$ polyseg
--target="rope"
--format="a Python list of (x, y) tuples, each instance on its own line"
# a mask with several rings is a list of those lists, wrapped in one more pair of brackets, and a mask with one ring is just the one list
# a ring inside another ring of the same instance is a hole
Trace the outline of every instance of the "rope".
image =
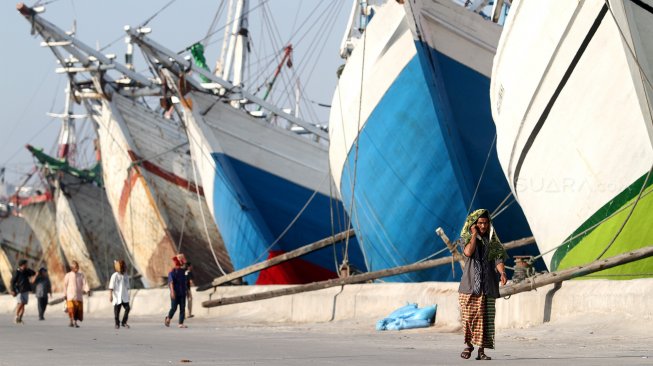
[[(203, 208), (201, 197), (198, 189), (196, 189), (196, 193), (204, 230), (209, 246), (211, 252), (215, 262), (218, 268), (223, 275), (226, 275), (226, 273), (222, 267), (218, 259), (213, 247), (212, 241), (210, 235), (208, 231), (208, 227), (204, 213)], [(182, 126), (190, 140), (191, 136), (188, 132), (186, 124), (184, 119), (182, 115), (179, 111), (177, 106), (174, 106), (174, 110), (179, 119)], [(196, 183), (198, 180), (194, 163), (191, 158), (190, 162), (193, 173), (193, 178)], [(175, 90), (181, 95), (175, 86)], [(190, 185), (190, 179), (189, 182)]]
[[(361, 82), (359, 94), (359, 98), (357, 130), (357, 136), (355, 142), (355, 149), (353, 173), (353, 178), (351, 188), (351, 200), (347, 227), (351, 225), (352, 216), (354, 216), (355, 195), (355, 188), (357, 176), (357, 165), (361, 130), (362, 110), (363, 88), (366, 50), (367, 32), (363, 32), (362, 37), (363, 37), (361, 71)], [(343, 258), (343, 262), (348, 261), (349, 234), (347, 234), (345, 244), (345, 258)]]
[(142, 162), (149, 161), (156, 158), (173, 151), (179, 148), (189, 144), (188, 140), (187, 142), (182, 143), (162, 152), (146, 158), (142, 158), (134, 161), (130, 164), (133, 166), (136, 165), (140, 165)]
[(652, 165), (644, 181), (636, 199), (632, 207), (627, 216), (618, 230), (615, 234), (611, 241), (604, 249), (595, 260), (599, 260), (609, 249), (615, 242), (623, 230), (625, 226), (630, 219), (638, 203), (639, 202), (646, 187), (652, 172), (653, 172), (653, 165)]
[(210, 39), (212, 33), (217, 25), (218, 21), (224, 7), (224, 0), (221, 0), (221, 1), (215, 14), (210, 26), (204, 39), (202, 45), (206, 46), (206, 44)]
[(508, 194), (502, 201), (495, 209), (490, 215), (490, 216), (494, 217), (496, 212), (500, 210), (506, 201), (512, 196), (512, 192), (509, 192)]
[[(206, 220), (203, 209), (202, 201), (201, 197), (199, 193), (199, 189), (197, 189), (196, 192), (198, 203), (200, 210), (200, 212), (202, 219), (204, 231), (208, 241), (209, 247), (216, 264), (222, 275), (226, 275), (226, 273), (220, 264), (212, 244), (211, 238), (209, 234), (207, 225)], [(192, 167), (194, 182), (198, 182), (195, 165), (192, 161), (190, 163)]]
[[(333, 206), (334, 202), (333, 195), (333, 186), (330, 179), (329, 186), (329, 203), (330, 217), (331, 233), (331, 237), (334, 238), (335, 236), (334, 213)], [(334, 241), (334, 245), (332, 245), (335, 272), (338, 273), (338, 260), (336, 247)], [(332, 177), (331, 165), (329, 162), (328, 167), (328, 171), (329, 177)]]
[(327, 174), (322, 180), (318, 186), (298, 213), (283, 231), (273, 242), (273, 243), (268, 246), (254, 262), (258, 262), (262, 257), (268, 253), (270, 249), (276, 245), (290, 229), (296, 222), (303, 213), (308, 206), (312, 201), (316, 195), (326, 179), (329, 175)]
[[(642, 196), (653, 171), (653, 166), (651, 166), (640, 191), (629, 212), (610, 242), (599, 255), (596, 260), (600, 259), (616, 241), (630, 219), (636, 207)], [(628, 50), (638, 67), (644, 79), (652, 89), (653, 87), (650, 80), (644, 71), (634, 51), (631, 47), (622, 29), (617, 21), (609, 2), (605, 0), (605, 3), (608, 8), (622, 39), (627, 46)], [(568, 242), (595, 227), (623, 210), (619, 210), (581, 233), (567, 240), (558, 246), (553, 248), (552, 249), (533, 258), (534, 260), (564, 245)]]
[(487, 166), (495, 144), (496, 143), (497, 135), (496, 130), (491, 144), (486, 157), (485, 162), (480, 175), (473, 195), (468, 208), (467, 213), (467, 217), (471, 213), (471, 209), (472, 207), (481, 183)]
[[(614, 212), (614, 213), (591, 226), (566, 240), (559, 245), (539, 255), (533, 257), (533, 261), (534, 261), (543, 256), (551, 252), (584, 235), (600, 225), (611, 218), (615, 216), (630, 206), (635, 203), (632, 203)], [(641, 196), (643, 197), (653, 192), (653, 190), (645, 193)]]
[[(177, 247), (176, 249), (177, 253), (181, 253), (181, 248), (185, 231), (186, 221), (188, 211), (188, 206), (186, 203), (184, 206), (184, 213), (182, 221), (182, 225), (180, 234)], [(191, 181), (192, 180), (188, 179), (188, 184), (186, 188), (189, 192), (190, 191)], [(191, 163), (192, 165), (192, 160)]]
[(139, 28), (145, 26), (152, 20), (173, 3), (177, 0), (171, 0), (160, 9), (138, 26)]
[(493, 220), (506, 210), (513, 204), (517, 201), (513, 198), (508, 204), (499, 211), (494, 214), (491, 215)]
[(44, 6), (53, 3), (60, 1), (58, 0), (53, 0), (47, 1), (43, 3), (40, 2), (43, 0), (38, 0), (33, 6), (32, 4), (32, 8), (39, 6)]
[[(190, 45), (183, 49), (177, 52), (177, 54), (181, 54), (189, 50), (191, 46), (197, 43), (201, 43), (204, 44), (205, 40), (210, 37), (216, 33), (221, 31), (230, 26), (236, 19), (226, 23), (223, 27), (219, 28), (214, 31), (207, 34), (206, 36), (199, 40), (191, 43)], [(270, 0), (262, 0), (259, 4), (253, 8), (249, 9), (248, 11), (243, 13), (243, 16), (248, 15), (255, 10), (262, 6)], [(205, 47), (207, 47), (215, 42), (209, 42), (211, 43), (206, 43)]]

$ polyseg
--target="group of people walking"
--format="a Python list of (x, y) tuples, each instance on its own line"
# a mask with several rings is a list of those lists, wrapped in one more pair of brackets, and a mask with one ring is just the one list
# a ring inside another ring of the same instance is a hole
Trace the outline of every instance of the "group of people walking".
[[(499, 284), (505, 285), (507, 281), (504, 262), (507, 258), (506, 252), (500, 242), (491, 222), (488, 210), (480, 209), (471, 213), (464, 224), (459, 241), (464, 257), (463, 273), (459, 288), (459, 300), (465, 347), (460, 356), (465, 359), (469, 359), (474, 351), (474, 346), (478, 347), (476, 360), (492, 360), (485, 353), (486, 348), (494, 348), (495, 335), (494, 331), (495, 301), (499, 296)], [(181, 254), (172, 258), (174, 267), (168, 274), (168, 285), (171, 304), (170, 309), (164, 320), (164, 325), (168, 328), (178, 308), (179, 310), (178, 328), (188, 327), (184, 324), (187, 298), (190, 311), (192, 307), (192, 296), (190, 290), (192, 278), (192, 267)], [(130, 310), (130, 301), (129, 294), (130, 284), (125, 262), (120, 260), (114, 262), (115, 270), (109, 282), (109, 299), (114, 308), (115, 329), (130, 327), (127, 322)], [(79, 327), (78, 322), (83, 320), (83, 307), (82, 294), (91, 292), (84, 276), (80, 271), (78, 263), (73, 261), (70, 272), (64, 277), (64, 294), (71, 327)], [(30, 278), (37, 274), (27, 267), (27, 260), (19, 260), (19, 266), (11, 281), (11, 294), (16, 297), (18, 303), (15, 322), (21, 324), (31, 285)], [(47, 296), (52, 294), (46, 268), (41, 268), (34, 281), (39, 311), (39, 319), (44, 320), (43, 316), (47, 303)], [(120, 320), (120, 313), (123, 308), (125, 312)]]
[[(44, 315), (48, 302), (48, 298), (52, 296), (52, 287), (46, 268), (40, 268), (38, 274), (28, 267), (27, 260), (21, 259), (11, 281), (10, 290), (11, 295), (16, 298), (17, 303), (15, 320), (15, 324), (24, 324), (23, 317), (29, 298), (29, 294), (33, 289), (37, 299), (39, 320), (45, 320)], [(188, 300), (188, 317), (192, 317), (192, 295), (190, 289), (193, 277), (191, 264), (186, 262), (184, 256), (180, 254), (172, 258), (174, 267), (168, 274), (168, 285), (170, 290), (171, 308), (163, 323), (168, 327), (178, 307), (179, 309), (179, 328), (187, 328), (184, 324), (186, 307), (186, 300)], [(69, 318), (69, 327), (79, 328), (84, 318), (83, 295), (91, 296), (91, 291), (85, 276), (80, 270), (78, 262), (72, 261), (70, 265), (70, 271), (64, 276), (63, 290), (65, 311)], [(115, 329), (124, 328), (130, 328), (128, 321), (130, 308), (130, 278), (127, 272), (127, 266), (124, 260), (114, 260), (114, 272), (111, 276), (108, 284), (109, 294), (109, 300), (113, 306), (114, 313)], [(122, 318), (120, 316), (123, 309)]]

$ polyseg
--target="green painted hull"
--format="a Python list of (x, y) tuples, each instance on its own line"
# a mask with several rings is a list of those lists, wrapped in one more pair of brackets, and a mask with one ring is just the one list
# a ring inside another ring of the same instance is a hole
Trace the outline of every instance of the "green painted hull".
[[(652, 176), (646, 183), (646, 174), (604, 206), (581, 226), (578, 230), (567, 239), (567, 244), (557, 249), (552, 259), (550, 267), (552, 271), (560, 270), (589, 263), (600, 258), (608, 258), (626, 252), (653, 244), (653, 193)], [(583, 278), (633, 279), (638, 278), (653, 277), (653, 256), (631, 263), (595, 273)], [(638, 200), (639, 192), (645, 183), (646, 187)], [(614, 243), (603, 253), (616, 236)], [(628, 217), (632, 210), (632, 216)]]

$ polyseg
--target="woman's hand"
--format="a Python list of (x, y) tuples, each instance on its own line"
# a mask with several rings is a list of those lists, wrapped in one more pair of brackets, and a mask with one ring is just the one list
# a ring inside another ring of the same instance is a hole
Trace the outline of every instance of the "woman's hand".
[(478, 226), (475, 224), (471, 226), (470, 229), (472, 236), (475, 237), (477, 235), (478, 231)]

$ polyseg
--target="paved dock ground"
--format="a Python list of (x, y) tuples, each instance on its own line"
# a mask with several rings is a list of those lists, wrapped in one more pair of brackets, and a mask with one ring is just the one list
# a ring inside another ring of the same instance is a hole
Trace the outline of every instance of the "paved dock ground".
[[(114, 330), (112, 319), (95, 317), (84, 321), (78, 329), (67, 327), (67, 321), (62, 314), (52, 312), (45, 321), (38, 321), (33, 314), (27, 314), (24, 325), (14, 325), (12, 316), (4, 315), (0, 318), (0, 365), (208, 365), (459, 365), (478, 362), (474, 360), (461, 360), (459, 355), (463, 347), (461, 336), (452, 329), (431, 328), (388, 332), (374, 331), (374, 321), (353, 323), (283, 324), (244, 324), (233, 320), (202, 319), (194, 318), (187, 321), (189, 329), (178, 329), (174, 323), (167, 329), (158, 318), (135, 318), (130, 321), (131, 329)], [(598, 317), (593, 319), (577, 319), (520, 329), (499, 329), (497, 333), (497, 349), (487, 351), (495, 363), (518, 365), (653, 365), (653, 332), (649, 331), (651, 322), (640, 324), (632, 319), (614, 319)]]

